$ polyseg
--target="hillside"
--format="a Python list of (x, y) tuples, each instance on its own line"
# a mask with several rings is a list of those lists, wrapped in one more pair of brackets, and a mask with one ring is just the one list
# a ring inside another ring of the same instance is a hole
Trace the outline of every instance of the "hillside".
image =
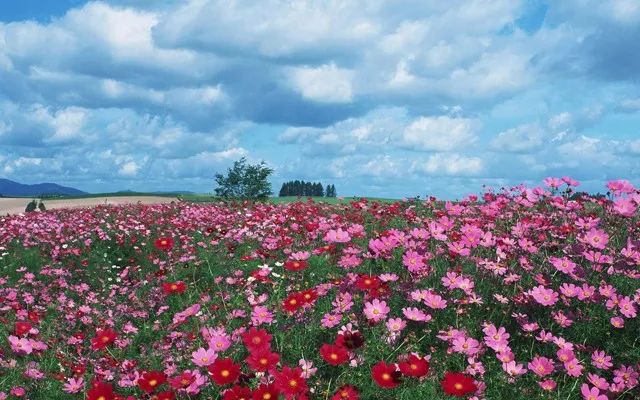
[(24, 196), (37, 196), (45, 194), (50, 195), (77, 195), (86, 194), (86, 192), (73, 188), (63, 186), (53, 183), (24, 184), (9, 180), (0, 178), (0, 195), (5, 197)]

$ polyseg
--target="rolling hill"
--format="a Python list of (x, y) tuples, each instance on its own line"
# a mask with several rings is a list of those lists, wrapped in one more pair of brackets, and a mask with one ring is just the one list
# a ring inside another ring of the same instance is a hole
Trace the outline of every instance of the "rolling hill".
[(0, 195), (5, 197), (22, 196), (58, 195), (79, 195), (86, 194), (86, 192), (73, 188), (63, 186), (53, 183), (23, 184), (10, 180), (0, 178)]

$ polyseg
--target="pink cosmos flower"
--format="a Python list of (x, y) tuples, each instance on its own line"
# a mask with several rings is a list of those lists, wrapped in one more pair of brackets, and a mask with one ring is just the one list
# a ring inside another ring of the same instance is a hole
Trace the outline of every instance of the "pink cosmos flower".
[(345, 243), (350, 242), (351, 238), (348, 232), (344, 231), (340, 228), (336, 230), (332, 229), (327, 232), (324, 238), (325, 241), (331, 243)]
[(226, 350), (230, 347), (231, 343), (229, 336), (225, 333), (214, 333), (208, 341), (210, 348), (217, 352), (221, 352)]
[(385, 319), (390, 310), (385, 301), (381, 301), (375, 298), (372, 302), (365, 303), (364, 313), (368, 320), (375, 322), (378, 322)]
[(547, 186), (552, 188), (555, 189), (559, 188), (563, 183), (563, 182), (560, 178), (554, 177), (548, 177), (543, 179), (543, 183)]
[(581, 365), (577, 359), (574, 358), (564, 363), (564, 367), (568, 376), (577, 377), (582, 375), (583, 366)]
[(551, 391), (555, 389), (557, 385), (555, 381), (551, 379), (547, 379), (549, 380), (545, 380), (538, 383), (541, 388), (546, 391)]
[(252, 324), (255, 326), (259, 326), (262, 324), (269, 324), (273, 322), (273, 314), (267, 307), (258, 305), (253, 308), (251, 316)]
[(599, 389), (603, 390), (607, 390), (609, 387), (607, 380), (597, 375), (590, 373), (589, 372), (588, 377), (589, 381), (596, 387)]
[(192, 362), (196, 365), (200, 367), (205, 367), (210, 365), (216, 360), (217, 356), (216, 352), (214, 350), (210, 349), (199, 348), (199, 349), (192, 353)]
[(613, 381), (617, 384), (623, 384), (626, 388), (631, 388), (635, 387), (638, 383), (638, 379), (639, 375), (637, 371), (631, 366), (621, 365), (618, 369), (614, 370), (614, 377)]
[(594, 351), (591, 358), (593, 366), (600, 369), (607, 370), (613, 366), (611, 361), (612, 357), (608, 356), (604, 351), (598, 351)]
[(635, 203), (629, 198), (621, 198), (616, 200), (613, 204), (613, 210), (618, 214), (625, 217), (633, 217), (636, 212), (637, 208)]
[(425, 305), (433, 309), (445, 309), (447, 306), (447, 302), (440, 295), (430, 292), (428, 292), (424, 297), (423, 302)]
[(608, 234), (604, 231), (596, 228), (592, 228), (584, 235), (579, 238), (580, 241), (591, 246), (596, 249), (602, 250), (606, 248), (607, 244), (608, 244), (609, 238)]
[(622, 194), (627, 194), (634, 193), (635, 189), (632, 183), (627, 180), (614, 180), (607, 182), (606, 187), (611, 191), (614, 196), (618, 196)]
[(78, 378), (78, 379), (71, 377), (72, 378), (68, 378), (66, 383), (64, 384), (63, 389), (66, 393), (68, 393), (72, 394), (80, 392), (84, 387), (84, 383), (85, 383), (82, 377)]
[(409, 272), (416, 273), (421, 271), (425, 266), (424, 260), (423, 256), (412, 250), (408, 250), (403, 256), (403, 265), (407, 268)]
[(630, 318), (635, 318), (637, 315), (637, 311), (634, 303), (629, 296), (625, 296), (618, 301), (618, 306), (620, 310), (620, 311), (625, 317)]
[(302, 375), (301, 373), (302, 378), (307, 379), (308, 379), (314, 375), (316, 374), (317, 368), (313, 367), (313, 362), (304, 359), (300, 359), (299, 361), (299, 365), (302, 370)]
[(594, 387), (590, 388), (587, 384), (582, 384), (581, 389), (581, 393), (583, 397), (584, 400), (608, 400), (608, 397), (604, 394), (600, 394), (600, 392), (598, 388)]
[(410, 307), (412, 308), (403, 308), (402, 310), (403, 314), (407, 319), (419, 322), (427, 322), (431, 320), (432, 319), (431, 315), (427, 314), (421, 310), (418, 309), (414, 307)]
[(554, 367), (552, 361), (546, 357), (536, 356), (528, 365), (528, 369), (535, 373), (537, 375), (541, 377), (546, 376), (550, 374), (554, 371)]
[(7, 337), (12, 350), (17, 353), (27, 354), (31, 354), (33, 350), (30, 339), (24, 338), (19, 338), (15, 336), (11, 335)]
[(406, 326), (408, 324), (403, 319), (399, 318), (391, 318), (386, 322), (386, 326), (389, 332), (393, 333), (402, 331)]
[(610, 322), (613, 327), (621, 329), (622, 327), (623, 329), (625, 324), (623, 318), (617, 316), (610, 318)]
[(525, 374), (527, 370), (528, 369), (524, 368), (522, 364), (518, 364), (514, 361), (509, 361), (511, 362), (503, 363), (502, 366), (503, 370), (509, 375), (513, 377)]
[(531, 295), (535, 301), (544, 306), (552, 306), (557, 302), (559, 297), (558, 293), (541, 285), (530, 290)]
[(461, 353), (472, 356), (478, 353), (480, 349), (480, 343), (476, 340), (472, 338), (459, 337), (453, 340), (452, 343), (453, 350), (456, 352)]
[(321, 321), (321, 326), (325, 328), (332, 328), (336, 326), (340, 323), (342, 318), (342, 314), (334, 314), (328, 313), (326, 314), (325, 314)]

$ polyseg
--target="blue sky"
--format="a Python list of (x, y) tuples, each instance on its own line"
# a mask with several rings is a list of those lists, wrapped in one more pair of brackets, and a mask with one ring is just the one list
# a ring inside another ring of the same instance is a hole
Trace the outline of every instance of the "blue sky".
[(544, 177), (569, 175), (583, 182), (582, 189), (598, 191), (608, 179), (624, 178), (640, 183), (640, 54), (640, 2), (633, 0), (571, 0), (559, 1), (469, 0), (325, 1), (121, 0), (89, 2), (74, 0), (4, 2), (0, 8), (0, 176), (28, 183), (51, 181), (94, 192), (126, 189), (212, 191), (214, 174), (244, 155), (253, 162), (263, 160), (275, 169), (274, 190), (291, 178), (335, 183), (339, 194), (395, 197), (432, 194), (455, 199), (491, 187), (539, 183)]

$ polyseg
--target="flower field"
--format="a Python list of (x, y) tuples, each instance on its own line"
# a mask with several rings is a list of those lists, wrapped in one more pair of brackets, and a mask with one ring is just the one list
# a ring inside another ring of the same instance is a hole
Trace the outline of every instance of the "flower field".
[(567, 178), (546, 180), (540, 188), (519, 187), (468, 197), (454, 204), (433, 199), (381, 203), (364, 200), (330, 204), (302, 201), (285, 204), (245, 203), (134, 205), (59, 210), (0, 218), (0, 399), (310, 399), (640, 399), (640, 325), (637, 314), (640, 301), (640, 220), (636, 209), (640, 196), (628, 181), (609, 182), (610, 197), (569, 196), (578, 182)]

